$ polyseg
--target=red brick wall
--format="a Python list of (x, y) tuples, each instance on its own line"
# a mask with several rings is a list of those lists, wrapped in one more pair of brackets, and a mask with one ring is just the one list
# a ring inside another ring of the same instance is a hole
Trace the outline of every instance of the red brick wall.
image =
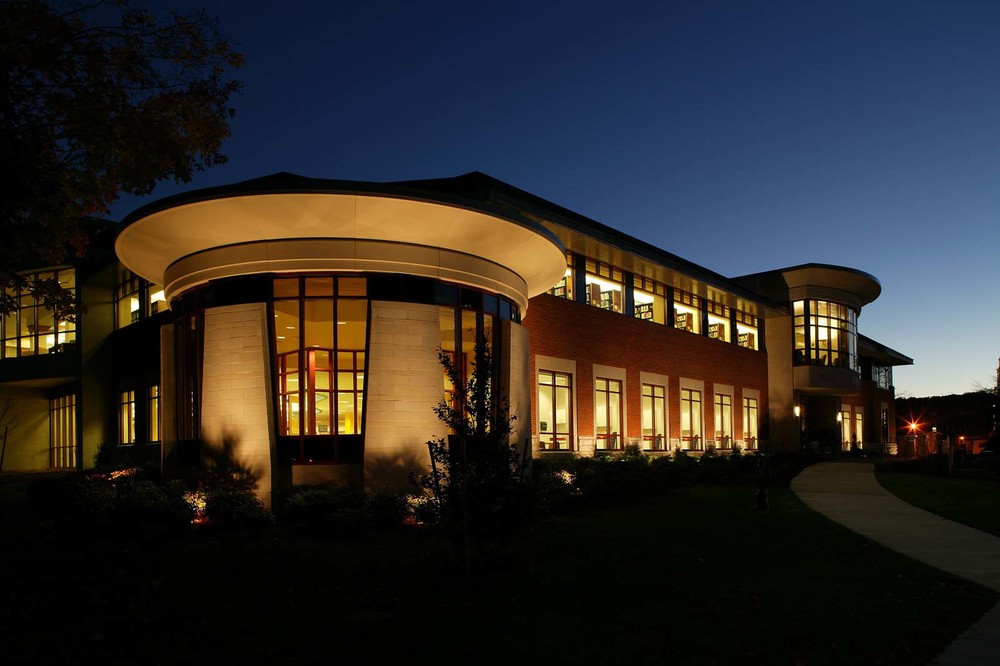
[[(577, 364), (574, 391), (579, 420), (575, 425), (575, 436), (592, 436), (594, 431), (593, 407), (594, 391), (592, 363), (626, 369), (625, 408), (628, 437), (641, 437), (641, 371), (668, 375), (670, 380), (668, 388), (669, 438), (680, 437), (679, 377), (705, 381), (705, 390), (702, 399), (706, 438), (714, 438), (713, 382), (734, 386), (733, 403), (734, 434), (736, 439), (743, 439), (741, 387), (759, 390), (758, 412), (762, 437), (767, 416), (767, 354), (671, 328), (545, 294), (531, 299), (528, 311), (522, 323), (529, 333), (532, 381), (536, 378), (536, 354), (574, 360)], [(537, 414), (537, 390), (532, 390), (532, 415)], [(532, 433), (537, 435), (537, 422), (533, 416)]]

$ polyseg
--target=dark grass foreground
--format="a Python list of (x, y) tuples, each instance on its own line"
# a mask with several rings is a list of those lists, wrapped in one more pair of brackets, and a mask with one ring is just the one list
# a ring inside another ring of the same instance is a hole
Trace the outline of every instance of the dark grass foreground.
[(254, 662), (382, 663), (386, 658), (411, 663), (575, 663), (920, 664), (928, 661), (997, 600), (996, 595), (887, 551), (809, 511), (788, 490), (772, 490), (770, 512), (755, 511), (753, 488), (710, 486), (678, 489), (645, 504), (550, 520), (483, 560), (480, 573), (461, 576), (452, 548), (422, 532), (381, 533), (358, 541), (311, 540), (273, 531), (265, 535), (205, 534), (176, 539), (150, 540), (41, 534), (8, 519), (2, 527), (3, 584), (0, 588), (0, 624), (5, 662), (55, 663), (114, 662), (153, 664)]
[(890, 492), (909, 503), (954, 521), (1000, 536), (1000, 482), (993, 480), (983, 480), (971, 478), (950, 478), (919, 474), (896, 473), (888, 471), (876, 471), (876, 477), (880, 484)]

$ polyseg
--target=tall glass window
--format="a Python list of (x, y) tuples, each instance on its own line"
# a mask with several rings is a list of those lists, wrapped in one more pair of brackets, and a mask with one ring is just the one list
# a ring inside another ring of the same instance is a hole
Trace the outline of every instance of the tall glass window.
[(147, 427), (147, 443), (153, 443), (160, 442), (160, 394), (158, 385), (149, 386), (148, 394)]
[(700, 299), (696, 296), (690, 293), (675, 289), (673, 306), (674, 310), (674, 326), (679, 329), (700, 335), (701, 329), (701, 322)]
[[(476, 341), (481, 338), (489, 344), (494, 354), (494, 363), (498, 360), (499, 342), (494, 336), (494, 317), (488, 313), (470, 309), (460, 306), (443, 306), (439, 308), (439, 318), (441, 334), (441, 350), (449, 356), (457, 372), (459, 380), (466, 385), (473, 376), (476, 368)], [(467, 409), (459, 402), (468, 398), (467, 392), (460, 387), (456, 388), (449, 374), (443, 370), (444, 399), (457, 410)], [(467, 303), (467, 307), (473, 307), (475, 303)], [(493, 391), (492, 385), (488, 390)]]
[(564, 275), (560, 282), (551, 288), (548, 293), (555, 296), (568, 299), (573, 301), (573, 283), (574, 279), (573, 256), (571, 253), (567, 253), (567, 267)]
[(204, 326), (204, 312), (195, 312), (178, 318), (175, 324), (175, 362), (177, 382), (176, 390), (178, 439), (182, 441), (194, 441), (200, 438), (201, 382), (203, 366)]
[(4, 359), (75, 350), (76, 344), (76, 330), (75, 317), (60, 314), (44, 306), (35, 295), (34, 286), (49, 282), (56, 282), (73, 296), (76, 290), (74, 269), (64, 269), (40, 272), (24, 276), (28, 282), (20, 289), (8, 290), (7, 295), (16, 304), (16, 308), (5, 316), (0, 324), (2, 330), (3, 346), (0, 353)]
[(55, 469), (71, 469), (76, 467), (76, 406), (75, 395), (71, 394), (52, 399), (50, 403), (50, 468)]
[(702, 450), (702, 406), (701, 391), (688, 389), (681, 389), (680, 394), (681, 439), (688, 450)]
[(856, 312), (847, 306), (827, 301), (808, 300), (794, 302), (793, 307), (795, 346), (794, 360), (797, 365), (819, 365), (849, 368), (855, 372), (859, 371), (856, 349), (857, 339)]
[(622, 313), (624, 309), (624, 292), (623, 275), (622, 270), (603, 263), (587, 259), (585, 280), (587, 292), (587, 301), (590, 305), (615, 312)]
[[(273, 333), (276, 342), (279, 409), (279, 436), (330, 436), (359, 435), (362, 429), (368, 318), (368, 306), (364, 278), (346, 277), (297, 277), (274, 279), (274, 310)], [(309, 455), (303, 452), (297, 460), (327, 459), (325, 455)]]
[(571, 374), (544, 370), (538, 370), (538, 426), (540, 450), (574, 450), (572, 407), (572, 378)]
[(858, 443), (859, 448), (862, 448), (864, 439), (863, 434), (863, 414), (859, 412), (855, 412), (855, 422), (854, 441)]
[(752, 450), (757, 448), (759, 423), (758, 404), (757, 398), (751, 397), (743, 397), (743, 435), (746, 448)]
[(851, 441), (852, 423), (851, 412), (849, 407), (845, 406), (841, 410), (839, 419), (840, 423), (842, 436), (842, 450), (849, 450)]
[(668, 446), (666, 435), (666, 409), (665, 398), (666, 390), (663, 385), (642, 384), (642, 432), (644, 448), (651, 450), (667, 450)]
[(727, 394), (716, 393), (714, 397), (714, 415), (715, 437), (718, 448), (725, 449), (732, 449), (733, 418), (732, 407), (732, 396)]
[(594, 409), (595, 423), (596, 446), (597, 450), (617, 450), (623, 448), (622, 414), (622, 381), (603, 378), (595, 378), (595, 405)]
[(119, 396), (119, 445), (130, 445), (136, 443), (136, 433), (135, 429), (136, 415), (135, 390), (121, 391)]
[(665, 285), (644, 277), (634, 276), (634, 316), (637, 318), (662, 324), (666, 324), (666, 297), (667, 291)]

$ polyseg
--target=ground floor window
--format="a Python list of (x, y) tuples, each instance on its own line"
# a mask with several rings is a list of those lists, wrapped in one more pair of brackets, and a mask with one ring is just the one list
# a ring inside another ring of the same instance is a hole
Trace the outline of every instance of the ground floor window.
[(615, 450), (623, 448), (622, 416), (622, 381), (603, 378), (597, 378), (595, 382), (595, 405), (594, 409), (595, 419), (596, 449), (601, 450)]
[(855, 433), (854, 440), (857, 444), (859, 448), (863, 448), (863, 414), (859, 412), (855, 412)]
[(689, 389), (681, 389), (680, 407), (681, 427), (681, 438), (686, 449), (699, 451), (702, 447), (702, 404), (701, 391)]
[(544, 370), (538, 372), (538, 418), (539, 446), (540, 450), (573, 450), (572, 387), (572, 378), (570, 374)]
[(649, 384), (642, 384), (642, 432), (644, 448), (652, 450), (667, 450), (666, 429), (666, 414), (665, 395), (666, 391), (664, 386)]
[(840, 423), (842, 436), (842, 450), (849, 450), (851, 439), (852, 421), (850, 408), (846, 406), (842, 408), (838, 418)]
[(135, 425), (136, 417), (135, 390), (121, 391), (119, 397), (119, 437), (118, 441), (119, 445), (130, 445), (135, 443), (136, 439)]
[(758, 403), (757, 398), (751, 397), (743, 397), (743, 434), (746, 448), (751, 449), (757, 449), (757, 444), (759, 424)]
[(75, 395), (67, 395), (50, 400), (50, 467), (54, 469), (76, 468), (76, 406)]
[(154, 443), (160, 442), (160, 393), (158, 385), (149, 386), (148, 399), (148, 407), (147, 442)]
[(732, 408), (732, 396), (727, 394), (716, 393), (714, 397), (714, 413), (715, 437), (718, 447), (724, 449), (732, 448), (733, 417)]

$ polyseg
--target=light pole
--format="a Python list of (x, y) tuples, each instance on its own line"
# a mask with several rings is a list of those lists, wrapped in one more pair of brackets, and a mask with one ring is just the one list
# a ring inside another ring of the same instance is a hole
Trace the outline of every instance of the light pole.
[(914, 421), (909, 424), (913, 445), (913, 457), (916, 458), (917, 456), (917, 435), (919, 428), (918, 423)]

